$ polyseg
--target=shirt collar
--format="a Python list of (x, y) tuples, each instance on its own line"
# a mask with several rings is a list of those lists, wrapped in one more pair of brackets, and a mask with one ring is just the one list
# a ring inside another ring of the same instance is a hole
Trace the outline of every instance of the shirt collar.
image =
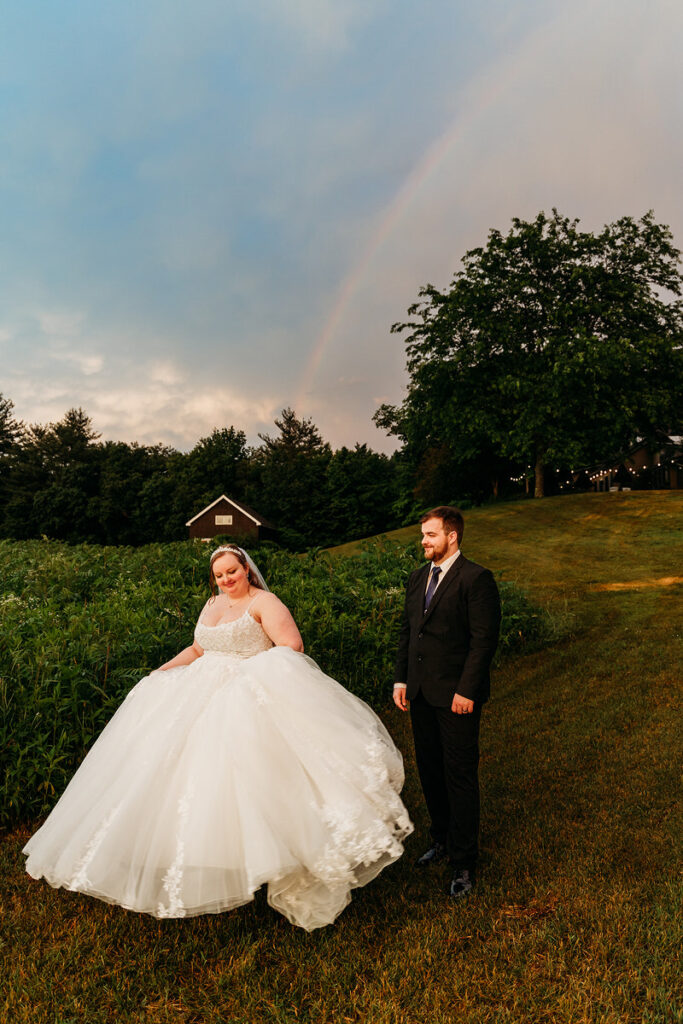
[[(461, 553), (459, 549), (451, 556), (441, 563), (439, 567), (441, 569), (440, 578), (444, 577)], [(430, 573), (436, 567), (432, 564), (430, 568)]]

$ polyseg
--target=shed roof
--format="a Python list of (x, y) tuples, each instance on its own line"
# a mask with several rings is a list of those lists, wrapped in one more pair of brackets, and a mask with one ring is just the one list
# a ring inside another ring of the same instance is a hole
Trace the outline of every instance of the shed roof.
[(209, 511), (220, 502), (224, 501), (239, 511), (250, 519), (257, 525), (273, 528), (271, 524), (252, 509), (244, 503), (239, 503), (223, 494), (201, 510), (185, 524), (188, 527), (204, 514)]

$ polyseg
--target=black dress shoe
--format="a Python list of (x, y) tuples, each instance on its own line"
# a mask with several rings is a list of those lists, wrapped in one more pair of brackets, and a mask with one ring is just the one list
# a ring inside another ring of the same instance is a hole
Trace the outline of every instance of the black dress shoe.
[(447, 857), (447, 850), (445, 845), (436, 841), (424, 854), (417, 859), (416, 864), (422, 867), (438, 863)]
[(474, 883), (474, 874), (467, 869), (457, 869), (454, 874), (450, 884), (450, 896), (454, 901), (462, 899), (472, 891)]

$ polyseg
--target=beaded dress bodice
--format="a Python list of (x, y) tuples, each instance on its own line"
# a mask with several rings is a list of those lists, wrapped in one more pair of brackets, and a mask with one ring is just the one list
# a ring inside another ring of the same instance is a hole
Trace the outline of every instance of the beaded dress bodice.
[(228, 655), (242, 659), (247, 659), (274, 646), (261, 625), (252, 616), (247, 609), (239, 618), (232, 621), (209, 626), (199, 621), (195, 629), (195, 638), (205, 653)]

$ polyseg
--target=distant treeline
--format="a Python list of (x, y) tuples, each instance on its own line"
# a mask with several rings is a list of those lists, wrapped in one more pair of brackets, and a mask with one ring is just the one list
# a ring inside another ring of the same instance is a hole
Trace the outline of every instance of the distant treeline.
[[(44, 537), (75, 543), (138, 545), (187, 539), (186, 522), (223, 493), (252, 507), (277, 528), (281, 546), (299, 551), (372, 536), (417, 521), (421, 512), (445, 501), (467, 508), (493, 498), (522, 494), (524, 485), (510, 479), (511, 469), (498, 482), (499, 463), (485, 452), (445, 473), (442, 451), (437, 445), (416, 459), (409, 443), (389, 457), (362, 444), (333, 450), (310, 419), (300, 419), (288, 408), (275, 420), (276, 434), (260, 436), (259, 446), (248, 446), (244, 432), (232, 426), (215, 429), (186, 453), (166, 446), (100, 440), (86, 411), (71, 408), (58, 423), (26, 425), (14, 419), (12, 401), (0, 394), (0, 537), (22, 540)], [(553, 473), (545, 493), (553, 493)]]
[(88, 415), (81, 409), (70, 409), (58, 423), (28, 426), (14, 420), (12, 402), (0, 394), (0, 537), (19, 539), (46, 537), (73, 542), (134, 545), (187, 539), (186, 521), (223, 493), (252, 507), (278, 528), (282, 545), (294, 549), (323, 546), (372, 535), (402, 524), (415, 510), (415, 499), (401, 478), (400, 458), (382, 455), (363, 445), (333, 451), (310, 420), (298, 418), (287, 408), (275, 422), (278, 431), (274, 436), (262, 435), (259, 447), (248, 447), (244, 432), (233, 427), (216, 429), (186, 453), (160, 444), (150, 446), (100, 440)]

